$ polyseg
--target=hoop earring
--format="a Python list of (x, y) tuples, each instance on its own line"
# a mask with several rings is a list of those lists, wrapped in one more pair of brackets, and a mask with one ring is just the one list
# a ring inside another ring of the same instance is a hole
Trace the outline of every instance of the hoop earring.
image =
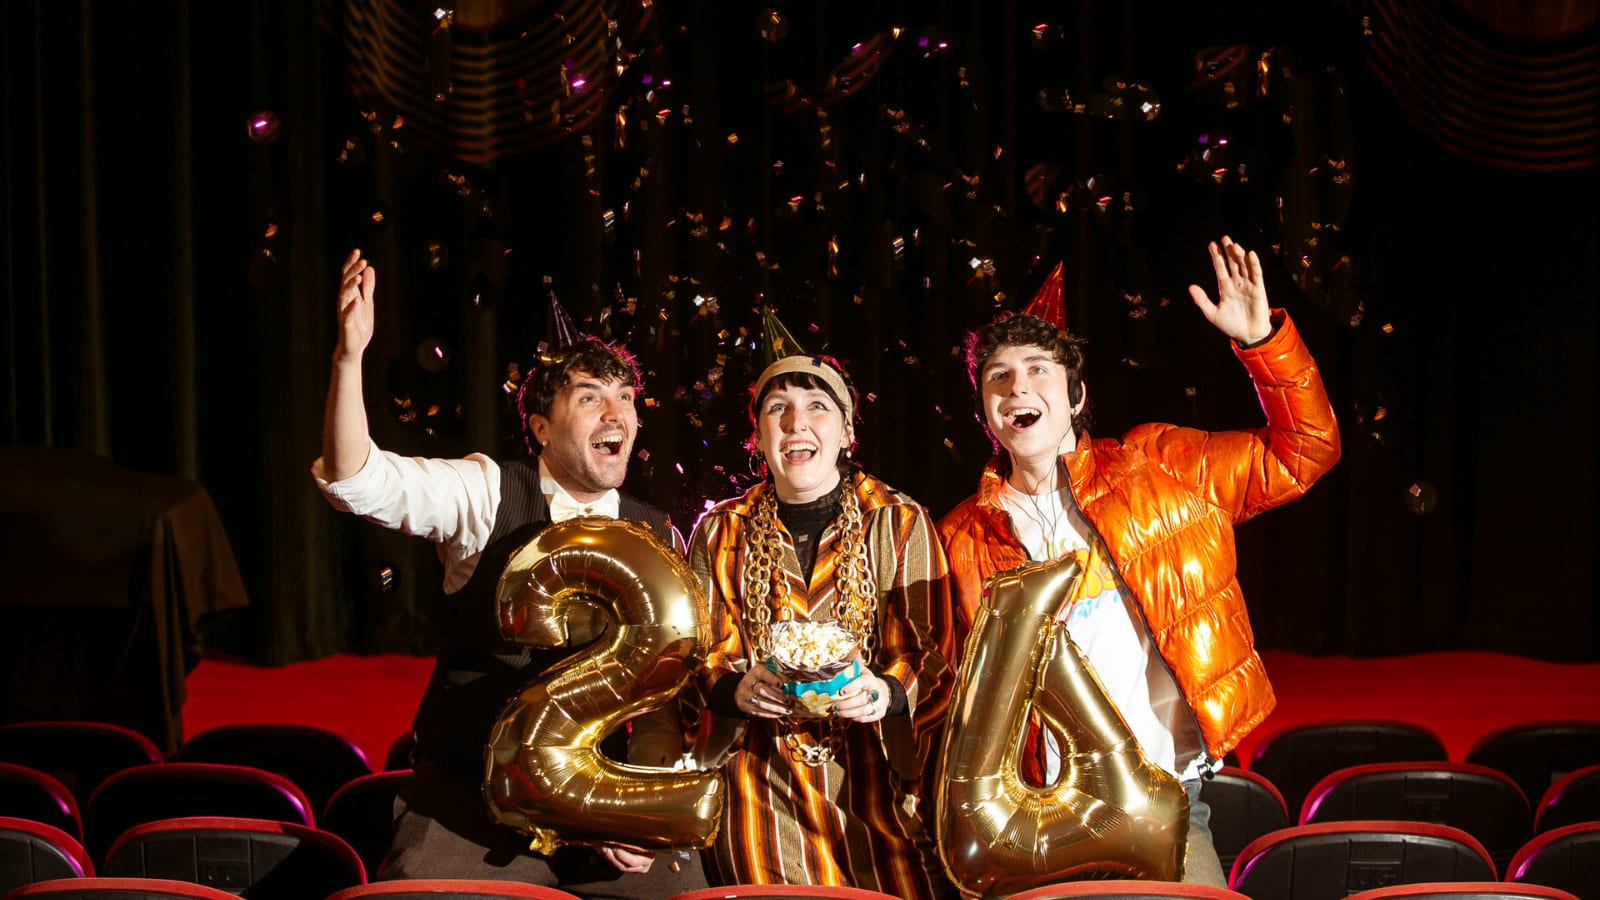
[(752, 448), (748, 450), (746, 459), (747, 465), (747, 469), (753, 477), (764, 481), (766, 474), (766, 465), (764, 455), (759, 451)]

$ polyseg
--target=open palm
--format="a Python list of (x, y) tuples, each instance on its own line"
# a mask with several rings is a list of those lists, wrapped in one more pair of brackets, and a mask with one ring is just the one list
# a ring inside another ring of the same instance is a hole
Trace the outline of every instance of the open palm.
[(1217, 242), (1211, 242), (1208, 247), (1218, 284), (1217, 300), (1213, 302), (1205, 290), (1198, 285), (1189, 285), (1190, 296), (1207, 320), (1226, 335), (1242, 345), (1256, 344), (1271, 334), (1271, 315), (1260, 259), (1254, 251), (1247, 251), (1225, 235)]

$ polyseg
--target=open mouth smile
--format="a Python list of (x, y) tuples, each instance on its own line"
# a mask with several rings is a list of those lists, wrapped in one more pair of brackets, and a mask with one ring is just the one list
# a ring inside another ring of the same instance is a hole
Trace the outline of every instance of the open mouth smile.
[(793, 463), (804, 463), (814, 458), (817, 452), (817, 446), (810, 444), (797, 443), (788, 445), (781, 449), (781, 454), (786, 461)]
[(615, 456), (621, 454), (625, 436), (620, 432), (612, 432), (601, 437), (597, 440), (592, 442), (590, 446), (599, 453), (606, 456)]
[(1025, 430), (1040, 420), (1042, 413), (1039, 409), (1030, 407), (1018, 407), (1005, 411), (1002, 415), (1009, 419), (1012, 427), (1018, 430)]

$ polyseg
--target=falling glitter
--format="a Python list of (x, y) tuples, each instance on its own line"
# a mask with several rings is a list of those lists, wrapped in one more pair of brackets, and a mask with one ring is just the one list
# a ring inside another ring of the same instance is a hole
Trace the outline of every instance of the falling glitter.
[(1438, 492), (1434, 485), (1427, 481), (1420, 480), (1408, 486), (1403, 499), (1406, 507), (1412, 513), (1420, 516), (1430, 514), (1438, 504)]
[(247, 132), (250, 139), (257, 143), (265, 144), (273, 142), (278, 136), (281, 130), (281, 123), (277, 115), (269, 110), (260, 110), (250, 116), (247, 121)]
[(787, 15), (781, 11), (773, 8), (768, 8), (761, 11), (757, 18), (757, 28), (759, 36), (768, 43), (780, 41), (788, 34), (789, 22)]
[(449, 364), (451, 360), (451, 352), (448, 344), (437, 338), (426, 338), (419, 344), (416, 353), (416, 359), (419, 366), (424, 370), (431, 373), (442, 372)]

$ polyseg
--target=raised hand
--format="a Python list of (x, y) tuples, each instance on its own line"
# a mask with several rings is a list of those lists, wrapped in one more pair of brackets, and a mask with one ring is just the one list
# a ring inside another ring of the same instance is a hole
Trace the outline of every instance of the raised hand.
[(359, 361), (373, 334), (375, 321), (373, 299), (376, 283), (376, 270), (361, 257), (360, 249), (352, 251), (343, 264), (338, 300), (339, 339), (335, 354), (336, 361)]
[(1196, 305), (1211, 324), (1241, 345), (1250, 345), (1265, 339), (1272, 331), (1270, 309), (1260, 260), (1254, 251), (1246, 251), (1225, 235), (1217, 242), (1211, 242), (1208, 247), (1218, 284), (1218, 297), (1214, 304), (1204, 289), (1197, 285), (1190, 285), (1189, 292)]

